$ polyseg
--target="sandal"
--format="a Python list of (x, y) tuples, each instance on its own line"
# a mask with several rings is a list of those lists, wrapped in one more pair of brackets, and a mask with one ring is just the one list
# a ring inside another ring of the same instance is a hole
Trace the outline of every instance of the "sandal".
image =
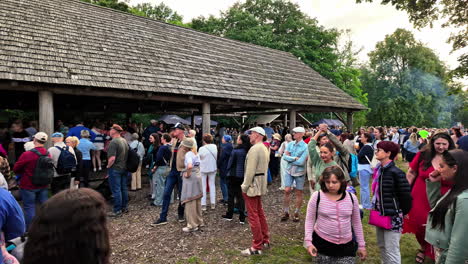
[(415, 263), (424, 263), (425, 259), (425, 255), (423, 250), (419, 249), (415, 259)]

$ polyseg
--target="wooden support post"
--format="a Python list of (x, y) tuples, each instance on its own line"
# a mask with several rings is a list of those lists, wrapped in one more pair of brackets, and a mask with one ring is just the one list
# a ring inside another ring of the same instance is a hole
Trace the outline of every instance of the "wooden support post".
[(210, 115), (210, 104), (208, 103), (203, 103), (202, 106), (202, 128), (203, 134), (209, 134), (210, 132), (210, 126), (211, 122)]
[(46, 133), (48, 135), (49, 139), (46, 144), (47, 148), (52, 146), (50, 138), (54, 130), (54, 114), (53, 95), (52, 91), (42, 90), (38, 92), (39, 106), (39, 130)]
[(192, 112), (191, 119), (191, 123), (192, 129), (194, 129), (195, 131), (196, 126), (195, 113), (196, 112)]
[(291, 132), (292, 130), (292, 129), (296, 127), (296, 110), (291, 110), (289, 111), (289, 115), (290, 123), (289, 121), (290, 126), (289, 127)]
[(284, 114), (284, 127), (287, 127), (288, 125), (288, 114), (286, 114), (288, 113)]
[(347, 112), (347, 120), (346, 124), (348, 129), (352, 134), (353, 130), (353, 112)]

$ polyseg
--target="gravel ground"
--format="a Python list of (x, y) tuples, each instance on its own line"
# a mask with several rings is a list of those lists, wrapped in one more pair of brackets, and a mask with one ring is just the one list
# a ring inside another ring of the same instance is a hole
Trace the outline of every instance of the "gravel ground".
[[(158, 218), (161, 208), (149, 206), (149, 202), (145, 196), (149, 193), (147, 183), (142, 190), (130, 193), (129, 213), (119, 218), (109, 220), (109, 226), (111, 237), (111, 246), (112, 250), (111, 263), (125, 264), (130, 263), (134, 264), (165, 263), (197, 263), (194, 258), (207, 263), (228, 263), (241, 262), (245, 257), (240, 256), (239, 251), (250, 246), (251, 240), (251, 233), (248, 223), (241, 225), (235, 215), (233, 221), (227, 222), (221, 218), (227, 208), (223, 205), (217, 205), (217, 209), (203, 212), (205, 226), (202, 230), (191, 233), (183, 233), (184, 223), (177, 223), (177, 205), (171, 205), (169, 212), (167, 225), (155, 227), (149, 225)], [(272, 246), (276, 245), (274, 237), (283, 237), (296, 240), (300, 245), (303, 232), (303, 219), (298, 223), (289, 222), (280, 224), (279, 218), (282, 201), (282, 192), (278, 190), (279, 184), (276, 180), (269, 188), (269, 192), (263, 199), (263, 204), (272, 237)], [(217, 192), (217, 201), (222, 196)]]

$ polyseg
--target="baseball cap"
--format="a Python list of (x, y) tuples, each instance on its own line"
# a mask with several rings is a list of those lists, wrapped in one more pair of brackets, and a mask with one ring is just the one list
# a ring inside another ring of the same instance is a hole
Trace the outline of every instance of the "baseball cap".
[(265, 136), (265, 134), (266, 134), (264, 129), (260, 127), (256, 127), (252, 128), (248, 131), (253, 132), (254, 132), (258, 133), (263, 136)]
[(229, 135), (224, 135), (223, 137), (226, 142), (230, 142), (232, 139), (233, 138)]
[(185, 129), (184, 125), (180, 123), (176, 123), (173, 127), (170, 128), (173, 129), (178, 129), (185, 130)]
[(63, 134), (59, 132), (56, 132), (52, 134), (51, 137), (54, 138), (62, 138), (65, 136)]
[(122, 127), (121, 126), (117, 124), (113, 124), (111, 128), (112, 129), (113, 129), (119, 132), (123, 131)]
[(46, 140), (47, 142), (48, 137), (46, 133), (42, 132), (37, 132), (34, 136), (35, 139), (41, 141), (45, 142)]
[(293, 129), (292, 132), (297, 133), (305, 133), (305, 129), (302, 127), (297, 127)]

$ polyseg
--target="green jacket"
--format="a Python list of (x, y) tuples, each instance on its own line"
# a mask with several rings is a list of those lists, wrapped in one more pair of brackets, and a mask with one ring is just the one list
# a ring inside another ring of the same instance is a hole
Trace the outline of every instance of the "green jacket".
[[(449, 264), (468, 263), (468, 211), (468, 190), (466, 190), (458, 195), (455, 205), (455, 213), (453, 212), (454, 208), (449, 208), (445, 216), (445, 228), (442, 230), (432, 228), (432, 224), (431, 217), (429, 217), (427, 222), (425, 240), (435, 247), (444, 249), (437, 263), (438, 264)], [(426, 189), (431, 208), (435, 208), (441, 198), (440, 189), (440, 182), (431, 182), (426, 179)]]

